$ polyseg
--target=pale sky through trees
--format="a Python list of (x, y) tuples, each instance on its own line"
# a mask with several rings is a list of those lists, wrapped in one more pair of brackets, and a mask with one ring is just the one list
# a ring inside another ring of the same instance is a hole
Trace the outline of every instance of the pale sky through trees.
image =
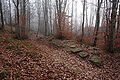
[[(77, 11), (78, 15), (82, 14), (83, 5), (82, 1), (83, 3), (83, 0), (74, 0), (74, 9), (76, 5), (75, 3), (77, 2)], [(96, 4), (94, 3), (98, 1), (95, 0), (86, 0), (87, 2), (87, 7), (92, 6), (97, 6), (93, 4)], [(72, 4), (72, 0), (68, 0), (68, 3), (71, 9)], [(31, 0), (31, 2), (35, 2), (37, 0)], [(89, 9), (88, 11), (90, 11)], [(53, 1), (54, 1), (55, 0), (53, 0)]]
[[(73, 19), (74, 19), (73, 23), (74, 23), (76, 18), (77, 21), (77, 27), (80, 27), (81, 26), (82, 18), (83, 14), (82, 16), (83, 12), (83, 0), (74, 0), (73, 7), (74, 7), (73, 10)], [(90, 19), (90, 14), (92, 13), (94, 15), (94, 19), (95, 20), (96, 11), (95, 13), (95, 11), (97, 7), (96, 3), (98, 2), (95, 0), (86, 0), (87, 3), (86, 4), (85, 19), (86, 22), (86, 19), (88, 18), (88, 23)], [(67, 15), (71, 16), (72, 8), (72, 0), (68, 0), (66, 9), (70, 11), (68, 11), (67, 11)], [(34, 5), (36, 7), (35, 5), (37, 0), (30, 0), (32, 5)], [(36, 20), (36, 18), (38, 17), (34, 17), (33, 22), (33, 24), (37, 24), (36, 23), (37, 18)], [(96, 21), (93, 21), (93, 24), (91, 25), (92, 24), (87, 24), (93, 26), (94, 27), (95, 26), (94, 23)], [(53, 2), (52, 6), (56, 5), (55, 4), (55, 0), (52, 0)], [(77, 13), (77, 19), (76, 16), (76, 11)], [(34, 10), (32, 11), (36, 12), (36, 10)], [(76, 9), (76, 5), (77, 7), (77, 12)], [(37, 15), (35, 12), (34, 15)], [(86, 15), (86, 11), (87, 11), (87, 15)], [(86, 16), (88, 17), (86, 18)], [(37, 25), (33, 25), (35, 26)], [(69, 12), (69, 15), (68, 13)]]

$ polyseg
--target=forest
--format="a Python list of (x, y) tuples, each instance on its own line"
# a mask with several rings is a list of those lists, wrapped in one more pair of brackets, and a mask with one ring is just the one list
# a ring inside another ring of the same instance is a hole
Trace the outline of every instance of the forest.
[(120, 80), (120, 0), (0, 0), (0, 80)]

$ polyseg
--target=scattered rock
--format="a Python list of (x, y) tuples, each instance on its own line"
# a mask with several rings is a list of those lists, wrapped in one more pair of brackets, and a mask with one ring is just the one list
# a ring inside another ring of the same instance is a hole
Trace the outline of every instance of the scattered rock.
[(75, 71), (73, 72), (77, 73), (81, 73), (81, 70), (78, 68), (73, 70)]
[(90, 58), (89, 61), (93, 62), (96, 66), (100, 67), (102, 65), (102, 61), (100, 57), (96, 56), (94, 56)]
[(76, 49), (66, 50), (69, 52), (74, 53), (78, 53), (83, 51), (83, 49), (77, 48)]
[(85, 58), (89, 56), (89, 53), (85, 52), (81, 52), (80, 54), (79, 52), (79, 56), (82, 58)]
[(75, 48), (77, 46), (75, 45), (71, 45), (70, 48)]
[(96, 50), (100, 49), (96, 47), (91, 47), (91, 49)]

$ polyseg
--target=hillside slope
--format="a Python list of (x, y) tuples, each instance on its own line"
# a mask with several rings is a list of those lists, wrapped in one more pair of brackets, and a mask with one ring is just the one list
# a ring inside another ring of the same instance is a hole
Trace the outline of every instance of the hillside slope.
[[(66, 40), (57, 40), (53, 38), (48, 37), (48, 38), (41, 37), (37, 38), (33, 35), (34, 36), (31, 36), (29, 40), (17, 40), (12, 38), (13, 35), (9, 33), (4, 33), (0, 32), (0, 80), (4, 79), (9, 80), (55, 80), (119, 80), (120, 78), (120, 57), (115, 55), (109, 54), (104, 53), (102, 50), (88, 46), (84, 45), (85, 44), (80, 44), (74, 41)], [(89, 60), (93, 57), (96, 56), (97, 56), (101, 58), (102, 62), (100, 63), (101, 65), (97, 67), (94, 63)], [(80, 56), (81, 52), (84, 53), (88, 53), (88, 56), (82, 57)], [(97, 50), (97, 54), (93, 54), (96, 52)]]

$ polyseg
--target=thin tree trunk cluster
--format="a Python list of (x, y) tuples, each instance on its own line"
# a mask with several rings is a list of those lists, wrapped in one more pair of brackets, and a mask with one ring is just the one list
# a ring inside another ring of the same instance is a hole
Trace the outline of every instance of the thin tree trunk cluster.
[[(79, 35), (79, 39), (77, 39), (81, 42), (85, 42), (86, 38), (86, 36), (92, 36), (89, 38), (92, 38), (90, 43), (94, 46), (97, 46), (99, 42), (100, 38), (98, 37), (102, 34), (100, 33), (103, 29), (104, 35), (104, 39), (102, 40), (105, 40), (106, 50), (110, 52), (114, 52), (115, 44), (115, 40), (119, 38), (120, 30), (120, 9), (119, 0), (97, 0), (97, 2), (92, 2), (93, 0), (90, 1), (86, 0), (81, 0), (82, 5), (80, 6), (84, 6), (80, 9), (78, 7), (79, 5), (77, 0), (34, 0), (36, 1), (30, 0), (0, 0), (0, 30), (3, 30), (7, 27), (5, 26), (10, 26), (10, 28), (11, 32), (15, 32), (15, 37), (18, 39), (24, 39), (28, 38), (28, 34), (35, 29), (36, 29), (37, 36), (40, 34), (47, 36), (53, 35), (58, 38), (61, 39), (69, 37), (69, 39), (76, 39)], [(82, 10), (80, 15), (78, 15), (78, 11), (80, 12), (79, 10)], [(36, 26), (37, 24), (37, 28)]]

